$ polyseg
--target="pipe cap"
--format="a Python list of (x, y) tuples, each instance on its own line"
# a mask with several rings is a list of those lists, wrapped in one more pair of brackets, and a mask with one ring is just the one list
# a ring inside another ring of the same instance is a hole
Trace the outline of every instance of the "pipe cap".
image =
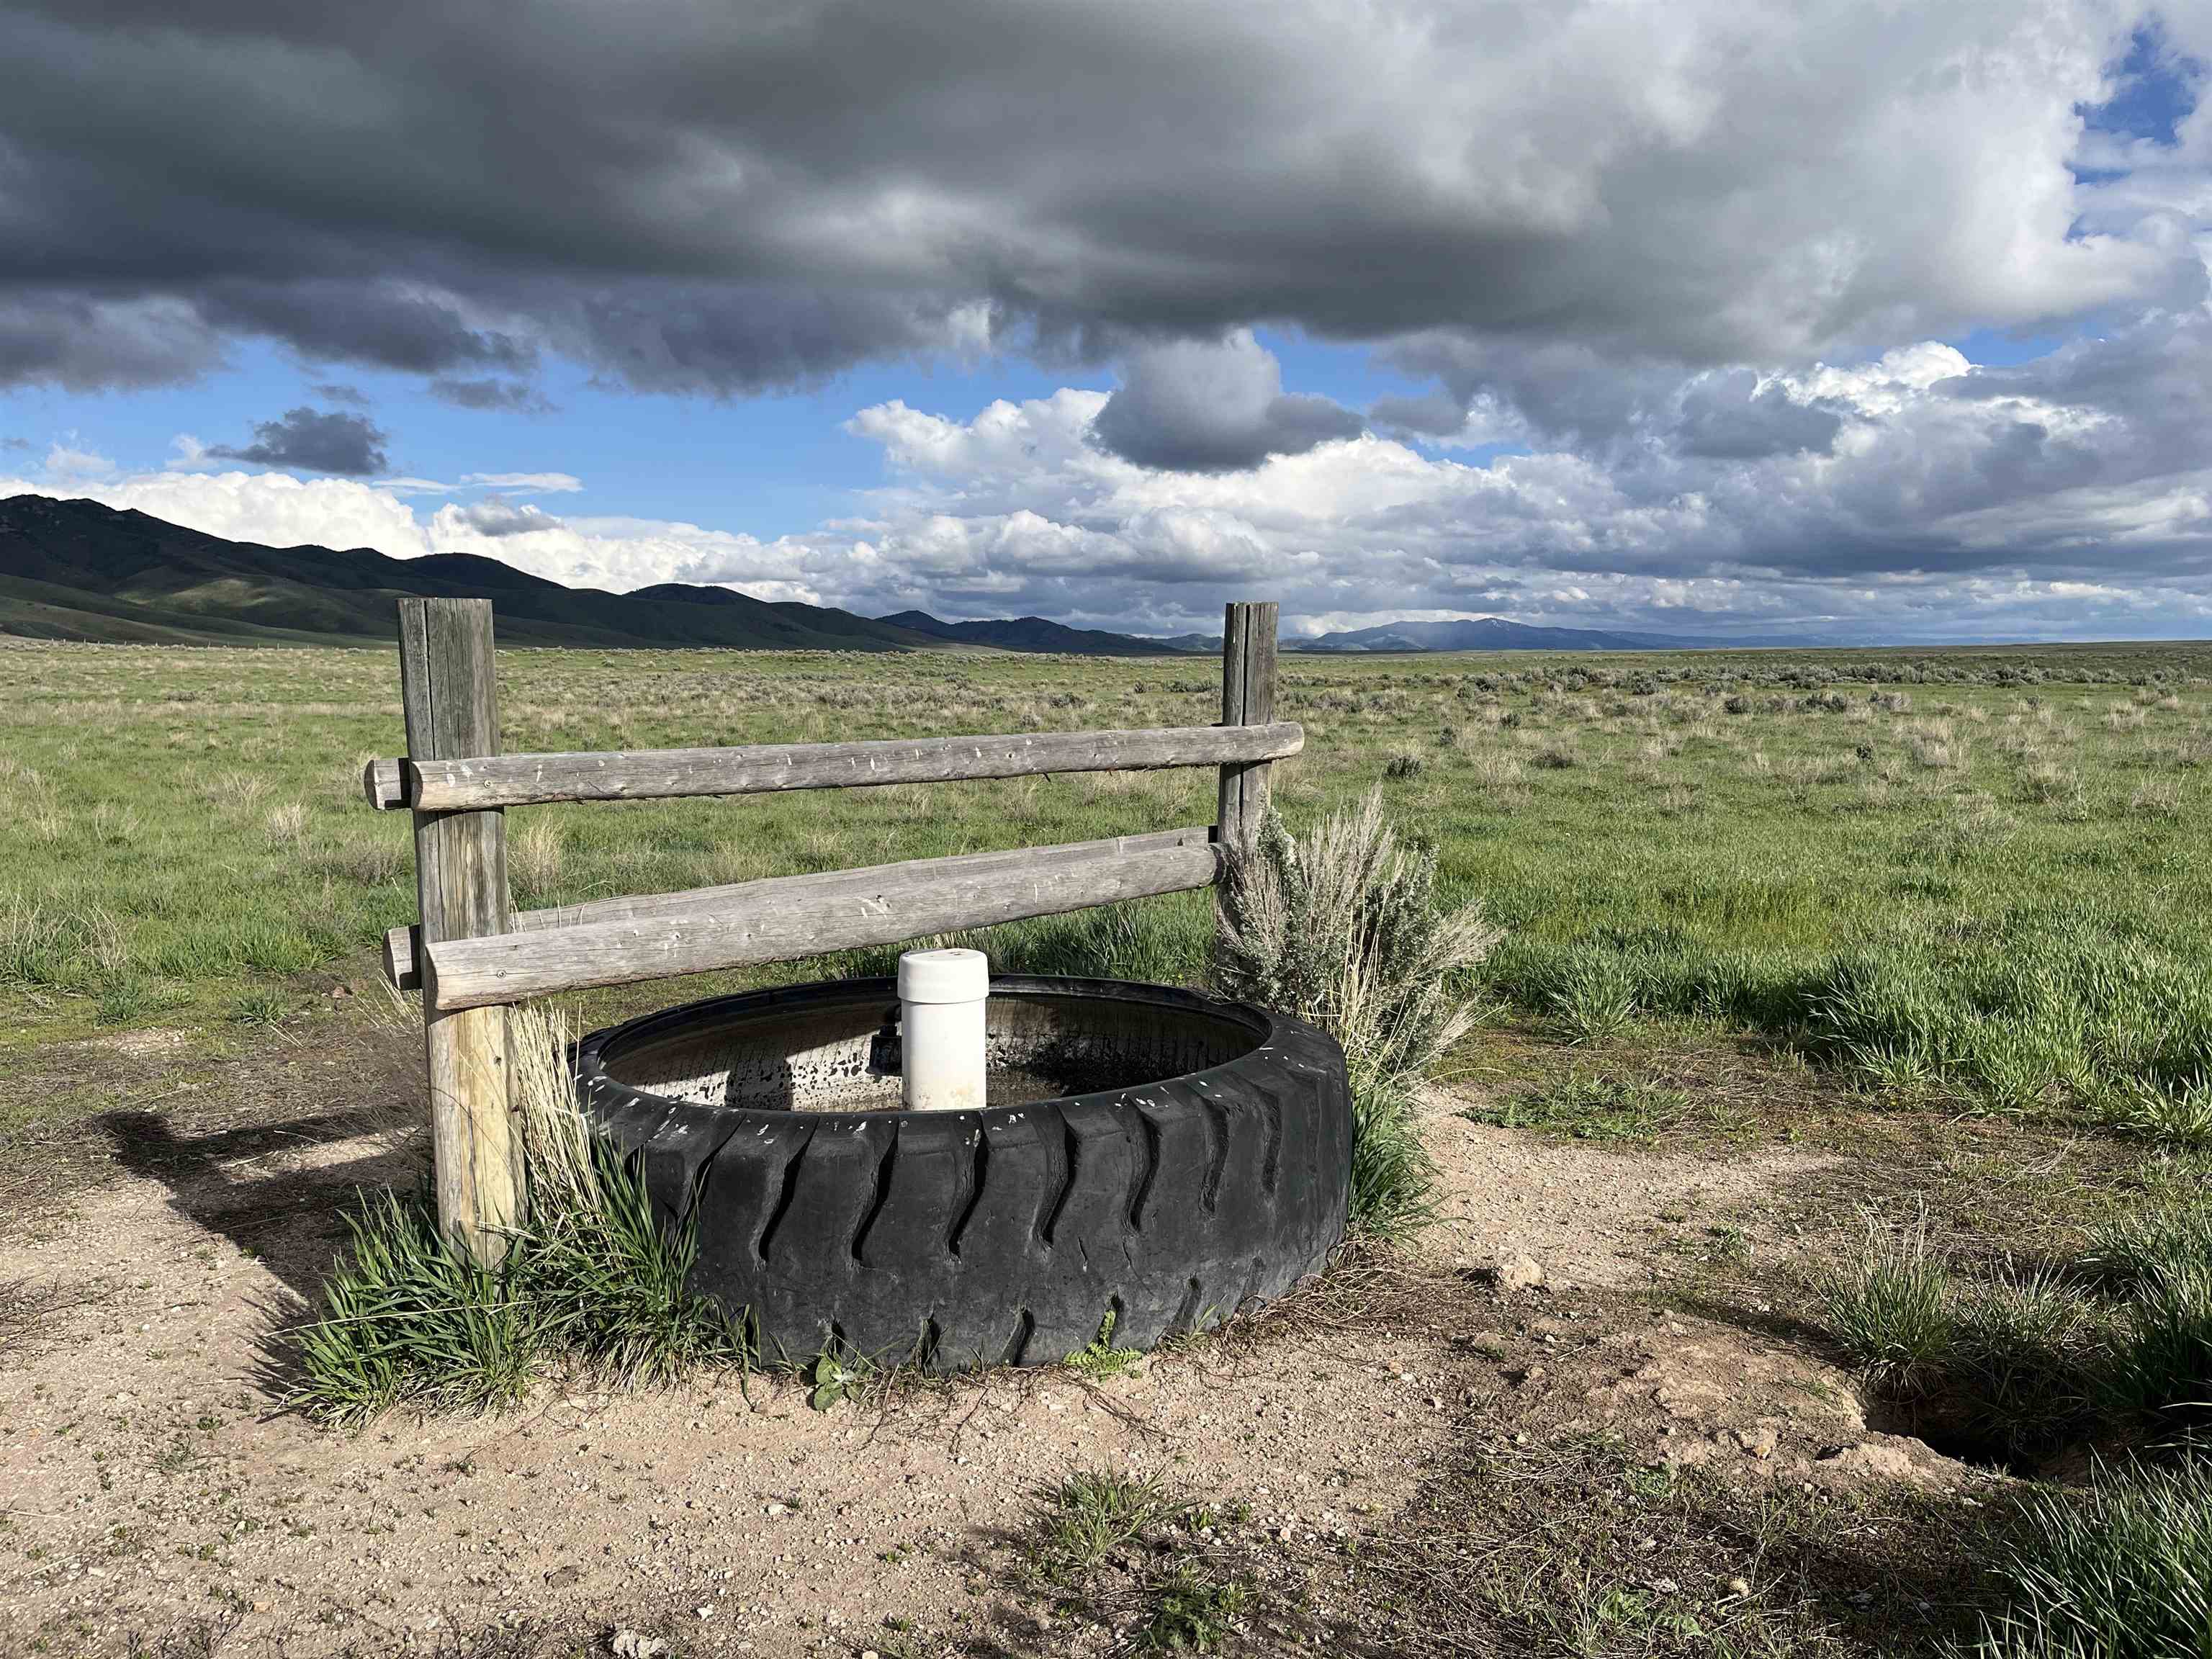
[(899, 957), (896, 991), (902, 1003), (950, 1004), (981, 1002), (988, 998), (989, 984), (988, 960), (985, 952), (972, 949), (950, 948), (907, 951)]

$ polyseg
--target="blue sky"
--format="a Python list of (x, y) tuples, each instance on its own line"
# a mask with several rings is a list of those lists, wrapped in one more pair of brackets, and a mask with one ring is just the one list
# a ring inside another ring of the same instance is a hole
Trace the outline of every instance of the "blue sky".
[[(1044, 398), (1063, 386), (1111, 392), (1116, 377), (1110, 363), (1049, 370), (1011, 352), (860, 366), (809, 386), (721, 398), (631, 391), (556, 359), (541, 377), (544, 410), (473, 410), (457, 407), (428, 392), (420, 377), (342, 362), (311, 362), (265, 341), (235, 345), (227, 368), (184, 385), (112, 392), (30, 385), (0, 389), (0, 434), (44, 453), (54, 443), (100, 455), (128, 471), (157, 471), (173, 459), (180, 434), (211, 446), (248, 442), (254, 423), (295, 406), (362, 413), (392, 434), (388, 450), (395, 475), (451, 481), (467, 474), (568, 473), (584, 483), (574, 501), (596, 514), (682, 520), (775, 538), (853, 512), (857, 494), (885, 481), (883, 450), (844, 428), (855, 410), (894, 400), (967, 419), (992, 402)], [(1377, 362), (1370, 347), (1315, 342), (1293, 332), (1261, 329), (1258, 336), (1282, 362), (1285, 384), (1361, 408), (1379, 397), (1419, 391), (1418, 382)], [(362, 403), (325, 395), (332, 385), (358, 392)]]
[[(34, 3), (1, 19), (0, 139), (15, 161), (0, 270), (0, 487), (92, 495), (227, 535), (421, 552), (460, 547), (574, 582), (720, 581), (772, 598), (1180, 630), (1233, 596), (1272, 592), (1304, 629), (1405, 617), (1501, 613), (1550, 623), (1897, 639), (2212, 632), (2211, 384), (2212, 121), (2202, 112), (2212, 28), (2201, 7), (1959, 3), (1890, 16), (1804, 0), (1761, 11), (1690, 0), (1662, 19), (1619, 9), (1309, 6), (1273, 29), (1180, 8), (978, 9), (855, 33), (805, 0), (778, 33), (656, 0), (601, 37), (554, 6), (439, 8), (380, 32), (347, 8), (214, 0), (192, 19), (95, 29), (69, 6)], [(455, 385), (496, 387), (497, 407), (458, 407)]]

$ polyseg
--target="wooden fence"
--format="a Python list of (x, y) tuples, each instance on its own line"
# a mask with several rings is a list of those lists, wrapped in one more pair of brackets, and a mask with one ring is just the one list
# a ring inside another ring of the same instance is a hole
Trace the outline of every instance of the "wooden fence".
[[(363, 782), (372, 805), (413, 812), (420, 921), (386, 938), (385, 969), (397, 987), (422, 991), (439, 1212), (443, 1226), (486, 1262), (498, 1259), (521, 1201), (520, 1162), (511, 1139), (507, 1007), (531, 997), (802, 957), (1206, 886), (1218, 879), (1225, 849), (1250, 847), (1267, 805), (1270, 763), (1300, 751), (1301, 727), (1275, 720), (1277, 605), (1231, 603), (1224, 616), (1221, 724), (1210, 726), (595, 753), (505, 755), (499, 753), (491, 605), (486, 599), (399, 600), (402, 691), (408, 755), (370, 762)], [(783, 791), (1189, 767), (1219, 768), (1216, 823), (1094, 842), (961, 855), (514, 913), (505, 867), (504, 811), (551, 802), (734, 795)]]

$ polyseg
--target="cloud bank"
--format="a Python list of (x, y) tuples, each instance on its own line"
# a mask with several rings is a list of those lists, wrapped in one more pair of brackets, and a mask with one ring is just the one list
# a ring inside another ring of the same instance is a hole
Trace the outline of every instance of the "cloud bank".
[(915, 604), (954, 617), (1040, 612), (1094, 626), (1167, 633), (1208, 626), (1224, 598), (1271, 593), (1305, 631), (1407, 615), (1504, 613), (1534, 621), (1708, 634), (1808, 632), (1904, 640), (2212, 634), (2212, 315), (2202, 309), (2154, 316), (2014, 368), (1976, 368), (1952, 347), (1923, 343), (1865, 364), (1763, 377), (1744, 368), (1650, 381), (1611, 415), (1615, 440), (1590, 452), (1558, 446), (1475, 463), (1368, 429), (1221, 471), (1162, 470), (1115, 453), (1103, 428), (1119, 394), (1070, 389), (956, 420), (894, 401), (860, 410), (848, 429), (879, 447), (890, 479), (852, 517), (771, 540), (689, 524), (548, 510), (520, 496), (578, 489), (568, 475), (480, 477), (498, 495), (416, 510), (400, 483), (185, 471), (131, 478), (80, 472), (30, 486), (96, 497), (231, 536), (376, 547), (401, 557), (451, 550), (485, 553), (562, 582), (623, 589), (667, 580), (730, 584), (756, 594), (883, 612)]
[[(2097, 0), (1966, 0), (1900, 11), (1834, 0), (1759, 7), (1701, 0), (1662, 7), (1298, 0), (1261, 9), (974, 0), (897, 15), (814, 0), (765, 9), (639, 0), (613, 14), (544, 0), (498, 8), (404, 0), (377, 9), (256, 0), (16, 0), (0, 21), (0, 138), (9, 234), (0, 241), (0, 378), (123, 387), (196, 377), (243, 338), (276, 339), (310, 360), (366, 363), (488, 388), (558, 353), (639, 388), (728, 393), (996, 338), (1094, 356), (1139, 339), (1218, 340), (1257, 321), (1358, 341), (1440, 331), (1529, 343), (1567, 340), (1699, 364), (1866, 353), (1913, 337), (2193, 298), (2203, 276), (2153, 155), (2100, 170), (2081, 112), (2110, 100), (2133, 37), (2149, 28), (2175, 63), (2212, 58), (2212, 18)], [(2202, 162), (2203, 118), (2193, 115), (2169, 149)]]
[[(216, 456), (323, 477), (178, 469), (154, 477), (52, 467), (30, 487), (84, 489), (230, 535), (489, 553), (567, 581), (714, 580), (874, 610), (918, 603), (955, 616), (1035, 611), (1109, 627), (1202, 627), (1226, 594), (1270, 592), (1310, 626), (1430, 611), (1693, 630), (1841, 628), (1907, 637), (2205, 632), (2212, 457), (2212, 10), (2118, 0), (1969, 0), (1898, 10), (1837, 0), (1622, 6), (1297, 0), (1264, 9), (964, 0), (908, 14), (804, 0), (766, 10), (643, 0), (616, 15), (544, 0), (509, 6), (15, 0), (0, 30), (0, 385), (125, 389), (196, 380), (252, 343), (275, 343), (342, 395), (346, 366), (397, 371), (485, 419), (540, 410), (548, 365), (579, 364), (605, 388), (714, 398), (819, 380), (859, 363), (1012, 353), (1113, 385), (967, 411), (875, 402), (848, 427), (880, 448), (888, 480), (843, 517), (786, 538), (536, 507), (558, 475), (471, 475), (501, 498), (411, 506), (444, 486), (385, 479), (386, 434), (362, 415), (295, 409)], [(1285, 382), (1261, 336), (1357, 343), (1401, 384), (1363, 408)], [(2060, 343), (2032, 362), (1977, 368), (1944, 338)]]

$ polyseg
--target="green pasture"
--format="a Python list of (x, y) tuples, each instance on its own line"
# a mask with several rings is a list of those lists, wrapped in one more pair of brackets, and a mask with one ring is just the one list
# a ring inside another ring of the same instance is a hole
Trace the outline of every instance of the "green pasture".
[[(1406, 836), (1437, 848), (1447, 896), (1478, 896), (1508, 936), (1483, 971), (1499, 1006), (1571, 1040), (1597, 1042), (1653, 1013), (1706, 1018), (1773, 1035), (1885, 1094), (2017, 1110), (2082, 1111), (2175, 1141), (2212, 1137), (2212, 868), (2204, 823), (2212, 761), (2212, 647), (2150, 645), (1996, 650), (1284, 659), (1280, 709), (1307, 727), (1306, 753), (1278, 769), (1277, 799), (1293, 826), (1377, 786)], [(205, 1032), (308, 1018), (336, 976), (363, 982), (379, 933), (413, 915), (406, 815), (372, 812), (359, 791), (362, 762), (402, 750), (396, 652), (21, 645), (0, 652), (0, 1041), (26, 1047), (160, 1024)], [(507, 750), (599, 749), (1211, 722), (1219, 693), (1207, 659), (517, 650), (499, 657)], [(1210, 821), (1213, 775), (1182, 772), (518, 810), (508, 815), (514, 897), (524, 907)], [(1202, 974), (1208, 900), (1194, 894), (1084, 920), (1018, 924), (990, 941), (1003, 961), (1192, 978)], [(585, 1016), (696, 994), (668, 984), (586, 1000)], [(819, 963), (716, 977), (716, 986), (823, 973)]]

